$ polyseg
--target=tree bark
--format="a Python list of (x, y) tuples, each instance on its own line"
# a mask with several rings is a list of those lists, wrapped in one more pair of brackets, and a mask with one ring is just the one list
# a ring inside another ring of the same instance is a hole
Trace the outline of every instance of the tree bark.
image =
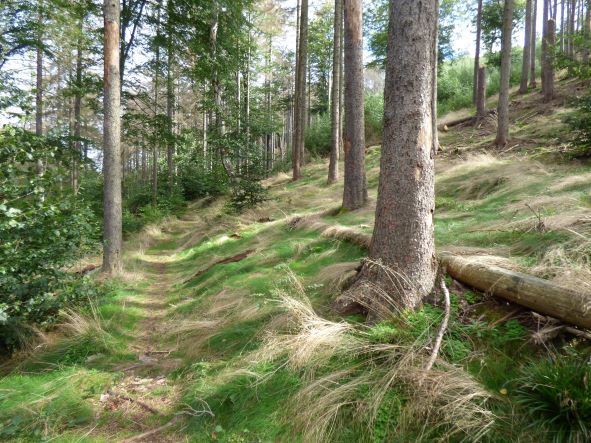
[(532, 22), (531, 26), (532, 30), (531, 37), (531, 47), (530, 70), (530, 88), (534, 89), (537, 87), (536, 78), (536, 43), (537, 9), (537, 0), (532, 0)]
[(173, 128), (174, 110), (175, 103), (173, 79), (172, 75), (174, 59), (173, 48), (171, 16), (173, 12), (172, 7), (173, 5), (172, 0), (168, 0), (167, 5), (168, 12), (167, 17), (167, 153), (168, 183), (168, 192), (171, 197), (173, 193), (174, 183), (174, 156), (175, 148)]
[(119, 2), (114, 0), (104, 0), (104, 148), (103, 164), (104, 184), (104, 242), (102, 271), (109, 274), (118, 273), (122, 268), (121, 256), (122, 252), (122, 210), (121, 187), (121, 157), (120, 134), (120, 95), (119, 50)]
[(520, 84), (519, 93), (524, 94), (528, 91), (528, 78), (530, 70), (531, 45), (531, 41), (532, 11), (532, 0), (526, 0), (525, 30), (522, 66), (522, 71)]
[(478, 0), (477, 14), (476, 23), (476, 34), (475, 55), (474, 66), (473, 89), (473, 103), (476, 103), (477, 98), (478, 84), (478, 74), (480, 66), (480, 49), (481, 45), (482, 17), (482, 12), (483, 0)]
[(328, 184), (335, 183), (338, 179), (338, 156), (340, 144), (340, 121), (341, 117), (340, 108), (340, 73), (342, 62), (341, 57), (342, 53), (341, 42), (341, 35), (343, 19), (343, 0), (335, 0), (334, 25), (333, 59), (331, 105), (331, 148), (328, 175)]
[(565, 42), (564, 23), (565, 25), (564, 14), (565, 11), (564, 6), (564, 1), (566, 0), (561, 0), (561, 15), (560, 36), (560, 49), (561, 53), (565, 53)]
[(591, 295), (580, 291), (573, 291), (559, 286), (551, 282), (527, 275), (489, 265), (485, 265), (457, 256), (447, 253), (442, 253), (439, 258), (445, 266), (449, 274), (455, 279), (486, 293), (492, 294), (518, 304), (578, 326), (591, 329), (591, 312), (588, 308)]
[(298, 53), (296, 64), (296, 76), (294, 118), (294, 133), (292, 151), (293, 180), (297, 180), (302, 177), (300, 172), (304, 152), (304, 134), (306, 111), (306, 74), (308, 27), (308, 0), (301, 0), (301, 5), (299, 22)]
[[(359, 304), (369, 308), (371, 320), (380, 315), (380, 306), (392, 303), (400, 309), (415, 309), (434, 288), (436, 269), (433, 219), (435, 207), (434, 178), (434, 161), (437, 145), (436, 110), (437, 37), (438, 0), (391, 0), (385, 91), (385, 119), (376, 215), (368, 262), (364, 265), (357, 283), (336, 302), (335, 308), (342, 313)], [(380, 291), (372, 290), (376, 285)]]
[(554, 19), (549, 19), (547, 25), (547, 30), (546, 37), (548, 46), (547, 51), (544, 69), (545, 70), (543, 92), (544, 90), (544, 102), (547, 103), (553, 99), (554, 95), (554, 60), (553, 53), (556, 35), (556, 25)]
[(497, 110), (498, 116), (498, 121), (497, 134), (495, 144), (500, 148), (505, 147), (508, 141), (509, 133), (509, 118), (508, 114), (509, 100), (509, 82), (510, 78), (512, 23), (514, 4), (514, 0), (505, 0), (503, 15), (502, 44), (500, 87), (498, 106)]
[(74, 99), (74, 135), (75, 141), (74, 143), (75, 149), (73, 161), (73, 175), (72, 186), (74, 194), (77, 194), (79, 189), (79, 163), (81, 155), (81, 113), (82, 91), (82, 44), (83, 22), (83, 18), (80, 18), (78, 26), (78, 37), (76, 59), (76, 91)]
[[(43, 43), (42, 39), (43, 35), (42, 29), (43, 25), (43, 0), (38, 0), (38, 24), (36, 48), (36, 91), (35, 96), (36, 100), (35, 111), (35, 134), (39, 137), (43, 135)], [(37, 175), (42, 176), (44, 173), (44, 165), (42, 159), (37, 159), (36, 168)], [(40, 198), (43, 199), (43, 194)]]
[(542, 88), (541, 92), (544, 93), (544, 88), (546, 84), (545, 77), (547, 69), (546, 65), (548, 57), (548, 48), (547, 35), (548, 31), (547, 26), (549, 15), (550, 0), (543, 0), (543, 12), (542, 31), (541, 64), (541, 83)]
[(344, 15), (345, 71), (344, 75), (345, 101), (344, 160), (345, 161), (344, 174), (343, 208), (350, 210), (355, 210), (365, 205), (368, 197), (365, 170), (365, 138), (364, 115), (364, 86), (363, 53), (362, 6), (362, 0), (344, 0)]
[[(157, 0), (157, 12), (156, 35), (157, 35), (155, 72), (154, 75), (154, 117), (157, 119), (159, 115), (159, 87), (160, 65), (160, 25), (162, 0)], [(158, 194), (158, 165), (159, 149), (158, 142), (153, 142), (152, 151), (152, 206), (157, 206)]]
[(588, 66), (590, 61), (590, 51), (589, 47), (591, 35), (591, 13), (590, 8), (591, 4), (591, 0), (586, 0), (585, 6), (584, 25), (584, 41), (583, 48), (582, 61), (583, 65)]
[(476, 105), (477, 109), (476, 118), (476, 122), (477, 124), (483, 120), (487, 115), (486, 106), (486, 67), (480, 66), (478, 74), (478, 88)]

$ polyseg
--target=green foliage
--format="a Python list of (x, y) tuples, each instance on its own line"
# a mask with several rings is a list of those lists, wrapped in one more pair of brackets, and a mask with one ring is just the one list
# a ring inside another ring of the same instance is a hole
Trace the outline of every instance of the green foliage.
[(591, 155), (591, 94), (588, 94), (577, 101), (576, 102), (575, 109), (572, 113), (568, 115), (564, 122), (570, 126), (572, 137), (571, 141), (573, 148), (570, 154), (576, 157), (587, 157)]
[[(61, 138), (38, 137), (28, 131), (8, 126), (0, 131), (0, 239), (0, 332), (0, 348), (13, 348), (19, 342), (19, 325), (30, 322), (45, 325), (54, 321), (61, 306), (78, 301), (86, 296), (83, 286), (73, 286), (83, 289), (79, 294), (67, 285), (75, 279), (65, 272), (65, 268), (94, 247), (97, 239), (97, 221), (87, 204), (81, 199), (60, 189), (64, 176), (64, 161), (69, 158), (66, 144)], [(45, 171), (41, 176), (38, 172), (39, 164), (43, 164)]]
[(544, 428), (555, 443), (589, 441), (591, 437), (591, 386), (589, 382), (591, 378), (591, 367), (588, 356), (576, 353), (571, 355), (559, 355), (553, 358), (542, 361), (533, 361), (522, 369), (522, 377), (515, 382), (518, 387), (515, 396), (517, 402), (531, 418), (530, 425), (531, 429)]
[[(367, 3), (367, 7), (364, 13), (364, 18), (366, 22), (366, 38), (374, 59), (370, 64), (384, 68), (387, 54), (389, 11), (389, 2), (385, 0), (374, 0)], [(451, 43), (460, 4), (459, 0), (441, 0), (439, 10), (438, 43), (438, 62), (440, 65), (446, 60), (451, 59), (454, 55), (453, 48)]]
[(268, 199), (268, 192), (258, 181), (250, 180), (240, 180), (232, 186), (231, 196), (228, 204), (231, 209), (237, 212), (240, 212), (246, 209), (251, 208)]
[(330, 113), (326, 113), (317, 116), (314, 120), (311, 126), (307, 127), (305, 133), (305, 145), (306, 149), (311, 155), (319, 157), (325, 157), (330, 154), (332, 137), (331, 134), (331, 118)]
[[(488, 0), (483, 3), (482, 16), (482, 41), (489, 55), (494, 55), (489, 60), (489, 64), (500, 67), (500, 53), (494, 53), (493, 50), (495, 47), (500, 46), (502, 31), (504, 1), (498, 0)], [(514, 4), (512, 27), (513, 32), (519, 29), (522, 24), (525, 13), (525, 0), (517, 0)]]
[[(315, 118), (311, 126), (306, 129), (305, 136), (305, 144), (307, 151), (314, 156), (325, 157), (330, 154), (331, 144), (331, 117), (330, 113), (325, 113), (320, 115)], [(365, 104), (365, 138), (367, 143), (372, 144), (380, 143), (383, 129), (383, 94), (366, 94), (364, 102)]]

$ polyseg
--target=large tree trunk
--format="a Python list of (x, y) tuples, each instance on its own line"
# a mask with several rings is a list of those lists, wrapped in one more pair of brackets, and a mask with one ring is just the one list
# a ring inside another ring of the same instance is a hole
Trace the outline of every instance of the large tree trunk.
[(477, 107), (476, 118), (476, 122), (477, 124), (481, 122), (487, 114), (486, 109), (486, 67), (483, 66), (479, 68), (478, 77), (478, 86), (476, 106)]
[(509, 118), (508, 114), (509, 100), (509, 88), (511, 55), (512, 20), (514, 5), (514, 0), (505, 0), (503, 15), (502, 42), (501, 69), (499, 98), (497, 111), (498, 115), (498, 125), (495, 143), (499, 147), (505, 147), (508, 141), (509, 129)]
[[(38, 32), (36, 46), (36, 91), (35, 95), (36, 99), (35, 116), (35, 132), (37, 136), (43, 136), (43, 43), (42, 39), (43, 17), (43, 0), (38, 0)], [(44, 174), (44, 165), (41, 159), (39, 159), (36, 164), (37, 174), (41, 176)]]
[(173, 68), (174, 60), (173, 49), (171, 16), (173, 12), (172, 7), (172, 0), (168, 0), (167, 5), (168, 12), (167, 23), (167, 133), (167, 151), (168, 187), (169, 195), (172, 196), (174, 184), (174, 155), (175, 149), (173, 129), (174, 109), (175, 103), (173, 77)]
[(585, 4), (584, 27), (584, 42), (583, 47), (582, 62), (585, 66), (589, 65), (590, 59), (590, 52), (589, 48), (591, 33), (591, 13), (590, 8), (591, 4), (591, 0), (586, 0)]
[(525, 29), (523, 54), (522, 67), (521, 79), (520, 84), (519, 93), (523, 94), (527, 92), (528, 88), (528, 78), (530, 70), (531, 44), (532, 11), (532, 0), (527, 0), (526, 3)]
[(306, 73), (308, 29), (308, 0), (302, 0), (300, 13), (299, 24), (298, 51), (296, 65), (295, 106), (294, 109), (294, 133), (292, 149), (293, 180), (297, 180), (302, 176), (300, 172), (304, 150), (304, 135), (306, 111)]
[(530, 88), (534, 89), (537, 87), (536, 78), (536, 42), (537, 34), (536, 36), (537, 13), (537, 0), (532, 0), (532, 6), (531, 39), (530, 38), (531, 46), (530, 69)]
[(365, 139), (364, 116), (364, 86), (363, 53), (362, 6), (362, 0), (344, 0), (344, 11), (345, 73), (344, 77), (345, 99), (344, 159), (345, 161), (344, 180), (343, 208), (350, 210), (355, 210), (365, 205), (367, 198), (367, 188), (365, 170)]
[[(157, 36), (156, 38), (157, 42), (156, 47), (156, 58), (154, 78), (154, 117), (158, 119), (159, 111), (159, 94), (160, 60), (160, 24), (162, 0), (157, 0), (157, 15), (156, 32)], [(156, 207), (158, 198), (158, 164), (159, 148), (158, 143), (154, 142), (152, 148), (152, 206)]]
[(482, 23), (482, 12), (483, 0), (478, 0), (478, 4), (476, 24), (476, 32), (475, 55), (474, 66), (473, 89), (473, 103), (476, 103), (478, 87), (478, 71), (480, 67), (480, 54)]
[(104, 7), (104, 147), (103, 165), (104, 183), (104, 231), (103, 272), (113, 274), (120, 271), (122, 267), (121, 257), (122, 249), (122, 212), (121, 189), (121, 157), (120, 134), (120, 84), (119, 61), (119, 3), (111, 0), (104, 0)]
[(74, 101), (74, 133), (75, 143), (74, 141), (75, 151), (73, 154), (72, 177), (72, 187), (74, 194), (77, 194), (79, 189), (79, 161), (82, 154), (81, 149), (81, 113), (82, 91), (82, 44), (83, 18), (79, 18), (79, 22), (78, 31), (79, 32), (77, 45), (76, 62), (76, 91)]
[(541, 68), (541, 73), (542, 93), (544, 93), (544, 88), (546, 84), (545, 77), (547, 69), (548, 50), (547, 33), (548, 33), (547, 24), (549, 16), (550, 0), (543, 0), (543, 16), (542, 29)]
[[(265, 83), (266, 89), (266, 106), (267, 118), (270, 124), (273, 120), (272, 111), (272, 98), (271, 94), (272, 80), (271, 61), (272, 63), (272, 35), (269, 33), (268, 40), (268, 48), (266, 60), (266, 71), (265, 75), (266, 79)], [(273, 165), (273, 145), (272, 141), (273, 133), (270, 129), (266, 135), (266, 170), (267, 176), (271, 172)]]
[(561, 14), (560, 35), (560, 52), (563, 53), (565, 52), (565, 39), (564, 26), (565, 22), (564, 17), (565, 10), (564, 5), (564, 1), (566, 0), (561, 0)]
[(553, 99), (554, 93), (554, 59), (553, 54), (556, 35), (556, 25), (554, 19), (549, 19), (547, 25), (547, 30), (546, 37), (548, 49), (547, 51), (544, 69), (545, 72), (544, 79), (545, 84), (543, 85), (544, 97), (544, 102), (547, 103)]
[(331, 148), (328, 175), (328, 184), (332, 184), (338, 180), (338, 157), (340, 145), (340, 121), (341, 117), (340, 108), (340, 73), (342, 62), (341, 58), (342, 54), (341, 41), (341, 35), (343, 19), (343, 0), (335, 0), (334, 25), (333, 59), (331, 105)]
[(335, 308), (343, 313), (360, 305), (369, 309), (371, 319), (379, 317), (383, 306), (393, 304), (400, 309), (413, 309), (419, 306), (424, 298), (432, 292), (436, 273), (434, 226), (435, 195), (434, 190), (434, 159), (437, 147), (436, 108), (436, 84), (438, 0), (391, 0), (385, 92), (385, 119), (376, 215), (368, 262), (364, 265), (357, 283), (336, 302)]

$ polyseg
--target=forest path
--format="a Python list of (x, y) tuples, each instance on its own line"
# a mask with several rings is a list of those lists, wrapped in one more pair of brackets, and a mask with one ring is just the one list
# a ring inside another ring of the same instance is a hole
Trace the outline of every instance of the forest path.
[[(171, 311), (175, 305), (170, 300), (177, 292), (175, 286), (179, 279), (178, 271), (174, 267), (177, 253), (182, 250), (181, 246), (188, 236), (193, 236), (202, 224), (201, 218), (189, 212), (185, 217), (172, 221), (164, 227), (146, 231), (139, 245), (131, 243), (126, 254), (130, 266), (138, 280), (134, 295), (123, 301), (123, 305), (137, 309), (141, 317), (129, 337), (128, 348), (137, 358), (136, 362), (114, 365), (113, 374), (124, 374), (100, 397), (105, 409), (125, 417), (114, 430), (117, 434), (116, 441), (134, 441), (171, 442), (176, 440), (153, 430), (177, 420), (180, 389), (171, 373), (180, 367), (183, 361), (170, 337), (173, 322)], [(120, 440), (120, 435), (126, 435), (128, 439)]]

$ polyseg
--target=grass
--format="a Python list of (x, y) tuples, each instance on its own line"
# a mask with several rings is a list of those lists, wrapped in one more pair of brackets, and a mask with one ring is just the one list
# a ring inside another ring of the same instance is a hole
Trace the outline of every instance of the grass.
[[(372, 231), (379, 167), (379, 148), (371, 148), (367, 156), (370, 205), (358, 211), (326, 211), (339, 207), (341, 185), (326, 186), (326, 162), (307, 163), (303, 179), (295, 183), (283, 174), (268, 179), (270, 201), (241, 214), (227, 214), (222, 198), (208, 205), (197, 201), (182, 218), (147, 228), (126, 243), (126, 271), (92, 311), (64, 313), (64, 326), (28, 357), (16, 362), (0, 381), (0, 439), (8, 441), (117, 441), (165, 423), (182, 412), (183, 424), (164, 431), (168, 440), (204, 442), (333, 441), (351, 442), (408, 441), (552, 441), (576, 441), (588, 432), (576, 417), (587, 417), (589, 393), (585, 384), (589, 350), (585, 343), (559, 338), (538, 346), (529, 339), (536, 326), (530, 314), (461, 287), (452, 286), (452, 316), (435, 369), (425, 376), (421, 370), (429, 352), (431, 339), (443, 316), (436, 299), (415, 313), (404, 313), (368, 328), (360, 317), (335, 318), (330, 309), (331, 302), (365, 255), (366, 238)], [(437, 198), (436, 235), (438, 248), (457, 251), (577, 287), (590, 283), (589, 165), (565, 163), (548, 156), (549, 147), (563, 132), (558, 113), (537, 115), (516, 125), (513, 133), (521, 146), (505, 154), (481, 151), (494, 128), (459, 128), (440, 135), (444, 149), (437, 161)], [(142, 400), (163, 412), (156, 416), (129, 402), (99, 399), (108, 390)], [(536, 93), (526, 95), (512, 109), (512, 119), (519, 119), (537, 109)], [(218, 261), (251, 250), (248, 256), (231, 264)], [(129, 371), (123, 369), (137, 365), (140, 357), (157, 360)], [(303, 217), (296, 227), (285, 222), (295, 215)], [(164, 352), (159, 361), (149, 351)], [(572, 85), (561, 81), (557, 91)], [(325, 233), (325, 224), (339, 226)]]

